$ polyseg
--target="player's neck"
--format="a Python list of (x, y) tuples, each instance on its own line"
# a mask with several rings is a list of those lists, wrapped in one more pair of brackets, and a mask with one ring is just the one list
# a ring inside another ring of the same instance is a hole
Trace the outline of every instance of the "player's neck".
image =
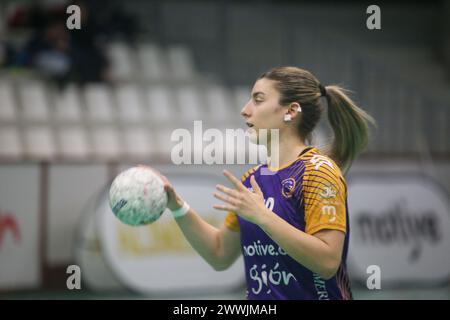
[(279, 142), (277, 147), (270, 142), (267, 146), (268, 155), (270, 159), (268, 165), (271, 167), (281, 167), (293, 161), (298, 158), (299, 154), (307, 147), (299, 137), (295, 135), (288, 135), (290, 136), (280, 137)]

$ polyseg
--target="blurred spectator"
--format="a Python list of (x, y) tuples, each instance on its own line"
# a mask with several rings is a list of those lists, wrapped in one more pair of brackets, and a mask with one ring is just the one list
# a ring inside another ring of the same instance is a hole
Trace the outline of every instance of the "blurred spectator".
[[(60, 84), (64, 84), (68, 82), (76, 82), (82, 84), (90, 82), (108, 81), (108, 61), (104, 51), (105, 43), (112, 38), (120, 36), (132, 43), (138, 30), (136, 20), (125, 13), (119, 5), (111, 2), (106, 6), (97, 1), (77, 0), (61, 5), (45, 7), (40, 4), (35, 4), (28, 6), (18, 5), (7, 19), (9, 28), (28, 28), (32, 30), (32, 34), (25, 44), (19, 51), (15, 61), (18, 66), (31, 68), (35, 70)], [(66, 26), (66, 9), (69, 4), (74, 4), (80, 7), (81, 15), (81, 29), (68, 30)], [(3, 51), (8, 48), (0, 43), (0, 64)], [(13, 51), (8, 51), (10, 55)], [(10, 60), (12, 58), (6, 54)]]
[(44, 75), (58, 81), (63, 81), (68, 80), (72, 65), (70, 47), (70, 38), (67, 30), (65, 26), (65, 20), (58, 15), (46, 17), (43, 29), (39, 27), (33, 34), (25, 46), (20, 52), (17, 61), (20, 66), (26, 66), (36, 69)]
[[(41, 7), (34, 5), (30, 9), (24, 22), (25, 26), (30, 26), (34, 30), (31, 37), (20, 51), (17, 60), (18, 65), (32, 68), (60, 84), (64, 84), (70, 81), (74, 81), (79, 83), (96, 82), (106, 80), (104, 74), (107, 67), (106, 59), (103, 53), (99, 47), (95, 45), (91, 28), (88, 27), (88, 23), (76, 32), (67, 29), (65, 7), (58, 7), (45, 10)], [(88, 16), (85, 9), (83, 8), (84, 15)]]
[(71, 41), (71, 56), (73, 67), (71, 75), (71, 79), (79, 83), (106, 81), (108, 80), (107, 69), (108, 71), (108, 62), (103, 47), (100, 35), (101, 33), (99, 28), (96, 23), (95, 14), (85, 1), (75, 1), (71, 3), (80, 6), (81, 18), (81, 29), (76, 29), (68, 31)]
[(0, 40), (0, 68), (3, 67), (8, 67), (12, 65), (14, 61), (15, 51), (13, 47), (7, 40), (1, 39)]
[(108, 5), (101, 1), (89, 0), (76, 0), (71, 3), (79, 6), (82, 14), (82, 29), (85, 28), (89, 29), (91, 34), (102, 41), (108, 41), (114, 38), (120, 37), (129, 42), (133, 43), (139, 30), (137, 19), (131, 15), (127, 13), (122, 4), (115, 1), (108, 1)]
[(443, 24), (444, 24), (442, 30), (442, 38), (441, 36), (443, 50), (442, 50), (444, 58), (444, 62), (446, 66), (447, 74), (448, 79), (450, 80), (450, 40), (448, 34), (449, 36), (450, 28), (450, 21), (448, 17), (450, 13), (450, 1), (444, 1), (444, 6), (442, 18)]

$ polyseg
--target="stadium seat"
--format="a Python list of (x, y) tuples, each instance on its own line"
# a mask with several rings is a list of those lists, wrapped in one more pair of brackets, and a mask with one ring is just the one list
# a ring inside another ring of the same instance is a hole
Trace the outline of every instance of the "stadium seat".
[(177, 104), (178, 108), (179, 120), (185, 122), (191, 122), (195, 120), (202, 120), (203, 115), (202, 112), (204, 110), (203, 106), (203, 102), (201, 98), (199, 93), (198, 88), (190, 85), (180, 86), (182, 87), (177, 88), (176, 93)]
[(12, 126), (8, 126), (0, 128), (0, 158), (13, 159), (19, 158), (22, 156), (23, 152), (22, 144), (21, 144), (18, 131), (16, 127)]
[(91, 121), (100, 122), (109, 122), (113, 120), (114, 114), (111, 95), (108, 87), (104, 85), (90, 85), (85, 88), (85, 92), (86, 104), (88, 112), (88, 117)]
[(145, 95), (149, 113), (151, 120), (157, 123), (166, 123), (171, 120), (176, 119), (174, 104), (171, 94), (168, 87), (160, 85), (162, 86), (152, 86), (147, 90)]
[(86, 158), (88, 155), (89, 149), (86, 135), (86, 131), (81, 127), (77, 127), (73, 126), (75, 127), (62, 128), (59, 133), (58, 138), (59, 136), (60, 151), (61, 155), (66, 158), (74, 158), (79, 159)]
[(172, 149), (172, 147), (177, 143), (171, 141), (171, 136), (173, 131), (168, 129), (162, 129), (161, 131), (160, 129), (156, 135), (156, 139), (157, 139), (155, 147), (155, 152), (162, 155), (168, 155), (170, 156)]
[(234, 101), (228, 98), (228, 94), (226, 90), (223, 86), (209, 86), (205, 92), (206, 104), (207, 110), (208, 108), (208, 113), (211, 119), (216, 122), (225, 123), (229, 120), (230, 116), (233, 117), (233, 115), (236, 111), (234, 105)]
[(77, 122), (81, 121), (82, 116), (81, 112), (82, 108), (81, 109), (79, 93), (77, 86), (71, 85), (64, 89), (63, 91), (57, 92), (54, 95), (55, 112), (55, 116), (58, 121), (69, 122)]
[(33, 126), (25, 129), (25, 136), (26, 152), (31, 158), (42, 159), (49, 159), (53, 158), (56, 152), (55, 142), (53, 134), (50, 128), (46, 126)]
[(137, 54), (139, 66), (139, 69), (142, 74), (142, 78), (145, 80), (151, 80), (149, 81), (159, 80), (167, 78), (168, 74), (167, 64), (166, 60), (159, 47), (153, 44), (143, 44), (137, 47)]
[(17, 119), (17, 107), (13, 95), (12, 91), (12, 87), (9, 83), (3, 82), (0, 85), (0, 121), (13, 121)]
[(19, 87), (19, 95), (21, 100), (24, 120), (33, 121), (48, 121), (50, 116), (48, 104), (48, 98), (47, 93), (45, 89), (44, 84), (37, 82), (30, 82), (28, 83), (22, 83)]
[(136, 69), (134, 53), (132, 49), (125, 43), (119, 42), (115, 42), (110, 45), (107, 51), (111, 62), (111, 72), (114, 79), (121, 81), (128, 81), (133, 79), (136, 75)]
[(194, 74), (194, 67), (192, 59), (190, 52), (186, 47), (182, 46), (172, 46), (167, 49), (168, 58), (171, 74), (174, 79), (181, 80), (189, 80), (193, 78)]
[(127, 155), (133, 158), (141, 158), (146, 159), (151, 153), (155, 151), (154, 145), (150, 135), (148, 133), (146, 128), (131, 128), (125, 130), (124, 135), (124, 144), (126, 155)]
[(119, 119), (124, 122), (130, 123), (137, 122), (143, 120), (143, 115), (142, 100), (140, 94), (140, 88), (136, 85), (122, 85), (117, 88), (116, 93), (117, 102), (119, 111)]
[(102, 158), (117, 158), (120, 154), (122, 145), (119, 141), (119, 135), (115, 127), (107, 126), (109, 127), (95, 127), (92, 131), (92, 135), (94, 154)]

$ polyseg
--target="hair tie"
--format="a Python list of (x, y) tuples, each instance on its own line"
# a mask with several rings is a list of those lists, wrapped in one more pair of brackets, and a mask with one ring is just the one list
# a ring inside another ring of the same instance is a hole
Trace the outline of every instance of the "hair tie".
[(322, 97), (323, 96), (327, 96), (327, 91), (325, 87), (321, 84), (319, 84), (319, 89)]

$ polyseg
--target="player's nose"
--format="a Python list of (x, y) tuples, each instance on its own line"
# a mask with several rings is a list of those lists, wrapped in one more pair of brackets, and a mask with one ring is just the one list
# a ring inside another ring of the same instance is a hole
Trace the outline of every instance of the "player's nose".
[(251, 109), (249, 105), (250, 105), (250, 101), (248, 102), (247, 102), (241, 110), (241, 116), (242, 116), (246, 119), (250, 117), (251, 113)]

